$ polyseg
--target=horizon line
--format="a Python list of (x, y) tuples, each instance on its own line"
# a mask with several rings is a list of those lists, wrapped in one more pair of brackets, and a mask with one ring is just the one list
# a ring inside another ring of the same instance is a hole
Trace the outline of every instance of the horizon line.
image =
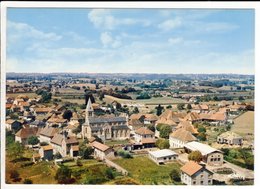
[(112, 73), (106, 72), (6, 72), (6, 74), (13, 74), (11, 73), (20, 74), (144, 74), (149, 75), (149, 74), (166, 75), (255, 75), (255, 73), (221, 73), (152, 73), (154, 72), (149, 73), (145, 73), (139, 72), (141, 73), (133, 72), (128, 72), (130, 73), (124, 72), (116, 72)]

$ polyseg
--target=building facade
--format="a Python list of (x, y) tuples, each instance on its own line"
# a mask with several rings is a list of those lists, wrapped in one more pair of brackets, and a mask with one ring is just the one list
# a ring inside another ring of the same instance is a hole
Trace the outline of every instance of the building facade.
[(90, 98), (86, 107), (86, 113), (85, 122), (82, 126), (82, 135), (84, 139), (85, 137), (89, 139), (94, 136), (98, 136), (100, 138), (104, 141), (113, 139), (114, 140), (124, 140), (129, 138), (130, 136), (130, 130), (128, 126), (128, 118), (127, 116), (123, 117), (124, 116), (118, 117), (111, 117), (101, 116), (97, 117), (94, 115), (94, 111), (92, 105)]

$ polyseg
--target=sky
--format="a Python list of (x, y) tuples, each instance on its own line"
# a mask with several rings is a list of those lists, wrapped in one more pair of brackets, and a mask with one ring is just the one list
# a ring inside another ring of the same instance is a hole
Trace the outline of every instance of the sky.
[(7, 49), (6, 72), (35, 72), (39, 73), (62, 72), (87, 73), (170, 73), (174, 74), (185, 73), (203, 74), (220, 73), (254, 74), (254, 10), (244, 9), (120, 9), (98, 9), (30, 8), (7, 8)]

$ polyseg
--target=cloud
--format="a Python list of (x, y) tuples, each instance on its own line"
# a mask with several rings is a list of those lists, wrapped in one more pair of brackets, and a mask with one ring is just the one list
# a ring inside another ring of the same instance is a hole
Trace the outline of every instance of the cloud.
[(111, 47), (116, 48), (120, 46), (121, 46), (121, 42), (119, 38), (115, 38), (114, 40), (111, 34), (107, 32), (102, 32), (100, 38), (101, 42), (105, 48), (106, 47), (111, 46)]
[(183, 38), (179, 37), (175, 38), (169, 38), (168, 41), (170, 44), (177, 44), (183, 42)]
[(169, 19), (164, 21), (158, 25), (158, 28), (166, 32), (167, 31), (169, 31), (175, 28), (177, 28), (181, 26), (182, 24), (181, 18), (177, 17), (173, 19)]
[(145, 27), (150, 25), (151, 23), (150, 21), (145, 19), (127, 18), (118, 18), (112, 15), (112, 11), (105, 9), (94, 9), (89, 12), (88, 17), (91, 23), (92, 22), (96, 28), (108, 30), (113, 30), (120, 26), (124, 26), (137, 25), (137, 24), (142, 26)]

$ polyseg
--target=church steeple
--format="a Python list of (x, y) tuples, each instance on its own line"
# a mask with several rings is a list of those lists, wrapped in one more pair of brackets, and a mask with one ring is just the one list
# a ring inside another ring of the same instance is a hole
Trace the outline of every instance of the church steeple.
[(86, 120), (90, 117), (94, 117), (94, 111), (92, 105), (91, 100), (89, 97), (88, 102), (86, 108)]

